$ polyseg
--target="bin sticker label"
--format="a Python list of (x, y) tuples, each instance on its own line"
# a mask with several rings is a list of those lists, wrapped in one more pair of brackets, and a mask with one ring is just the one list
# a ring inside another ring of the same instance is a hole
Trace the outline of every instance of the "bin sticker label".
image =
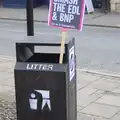
[[(51, 112), (50, 96), (50, 91), (44, 90), (34, 90), (38, 93), (41, 94), (43, 99), (42, 102), (42, 106), (41, 110), (43, 110), (46, 104), (47, 104), (48, 107)], [(35, 93), (31, 93), (30, 97), (32, 98), (29, 99), (30, 107), (32, 110), (37, 110), (38, 109), (38, 105), (37, 107), (38, 103), (37, 105), (38, 101), (39, 98), (36, 98), (36, 97)]]
[(31, 70), (53, 70), (53, 65), (49, 64), (51, 65), (45, 64), (27, 64), (27, 65), (26, 69)]
[(69, 51), (69, 73), (70, 79), (69, 77), (70, 81), (71, 81), (75, 75), (75, 52), (74, 45)]

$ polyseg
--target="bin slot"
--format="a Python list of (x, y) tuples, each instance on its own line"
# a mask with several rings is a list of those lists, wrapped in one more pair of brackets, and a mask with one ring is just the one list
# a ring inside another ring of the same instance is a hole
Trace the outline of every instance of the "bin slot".
[[(50, 47), (46, 46), (35, 46), (34, 48), (34, 52), (37, 53), (60, 53), (60, 47), (54, 46), (48, 46)], [(64, 49), (64, 54), (65, 52), (65, 47)]]
[[(20, 62), (36, 62), (51, 63), (59, 63), (60, 52), (60, 48), (59, 44), (54, 44), (55, 43), (51, 44), (32, 44), (34, 45), (28, 44), (17, 44), (16, 47), (16, 51), (17, 61)], [(67, 63), (67, 49), (66, 51), (67, 46), (65, 45), (64, 49), (63, 62), (63, 63)], [(58, 46), (55, 46), (56, 45)]]

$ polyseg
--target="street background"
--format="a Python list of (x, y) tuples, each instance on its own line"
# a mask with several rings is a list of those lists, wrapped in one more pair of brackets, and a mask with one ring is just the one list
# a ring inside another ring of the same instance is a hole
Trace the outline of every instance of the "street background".
[[(120, 73), (119, 75), (120, 67), (120, 14), (116, 13), (106, 14), (98, 12), (93, 13), (95, 14), (85, 15), (83, 31), (82, 32), (72, 31), (67, 31), (67, 36), (76, 38), (76, 42), (77, 68), (77, 111), (78, 120), (120, 120)], [(15, 99), (14, 77), (15, 55), (16, 55), (15, 50), (15, 43), (18, 41), (24, 41), (27, 35), (26, 28), (26, 23), (25, 10), (19, 9), (8, 9), (0, 8), (0, 120), (16, 120)], [(47, 22), (47, 17), (48, 11), (42, 11), (39, 13), (38, 9), (34, 9), (35, 15), (35, 37), (40, 41), (44, 41), (48, 39), (52, 42), (54, 37), (60, 41), (61, 31), (60, 29), (55, 29), (48, 27)], [(59, 48), (55, 48), (51, 49), (47, 48), (37, 48), (36, 51), (40, 51), (42, 52), (46, 51), (50, 52), (59, 52)]]

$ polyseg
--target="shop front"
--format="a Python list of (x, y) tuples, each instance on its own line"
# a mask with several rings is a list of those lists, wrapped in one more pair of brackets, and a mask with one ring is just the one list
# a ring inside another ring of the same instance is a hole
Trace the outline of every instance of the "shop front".
[(95, 9), (99, 9), (103, 12), (108, 13), (106, 12), (110, 12), (110, 0), (92, 0), (93, 6)]
[(0, 7), (3, 7), (3, 0), (0, 0)]
[[(2, 2), (1, 2), (3, 7), (6, 8), (26, 8), (26, 1), (28, 0), (0, 0), (0, 1), (4, 1)], [(41, 5), (48, 4), (48, 0), (33, 0), (33, 4), (34, 8), (41, 6)]]

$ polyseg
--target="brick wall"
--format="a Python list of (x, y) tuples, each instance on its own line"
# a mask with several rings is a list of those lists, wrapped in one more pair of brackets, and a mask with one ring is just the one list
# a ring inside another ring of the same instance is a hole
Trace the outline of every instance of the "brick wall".
[(111, 0), (111, 12), (119, 12), (120, 14), (120, 0)]

